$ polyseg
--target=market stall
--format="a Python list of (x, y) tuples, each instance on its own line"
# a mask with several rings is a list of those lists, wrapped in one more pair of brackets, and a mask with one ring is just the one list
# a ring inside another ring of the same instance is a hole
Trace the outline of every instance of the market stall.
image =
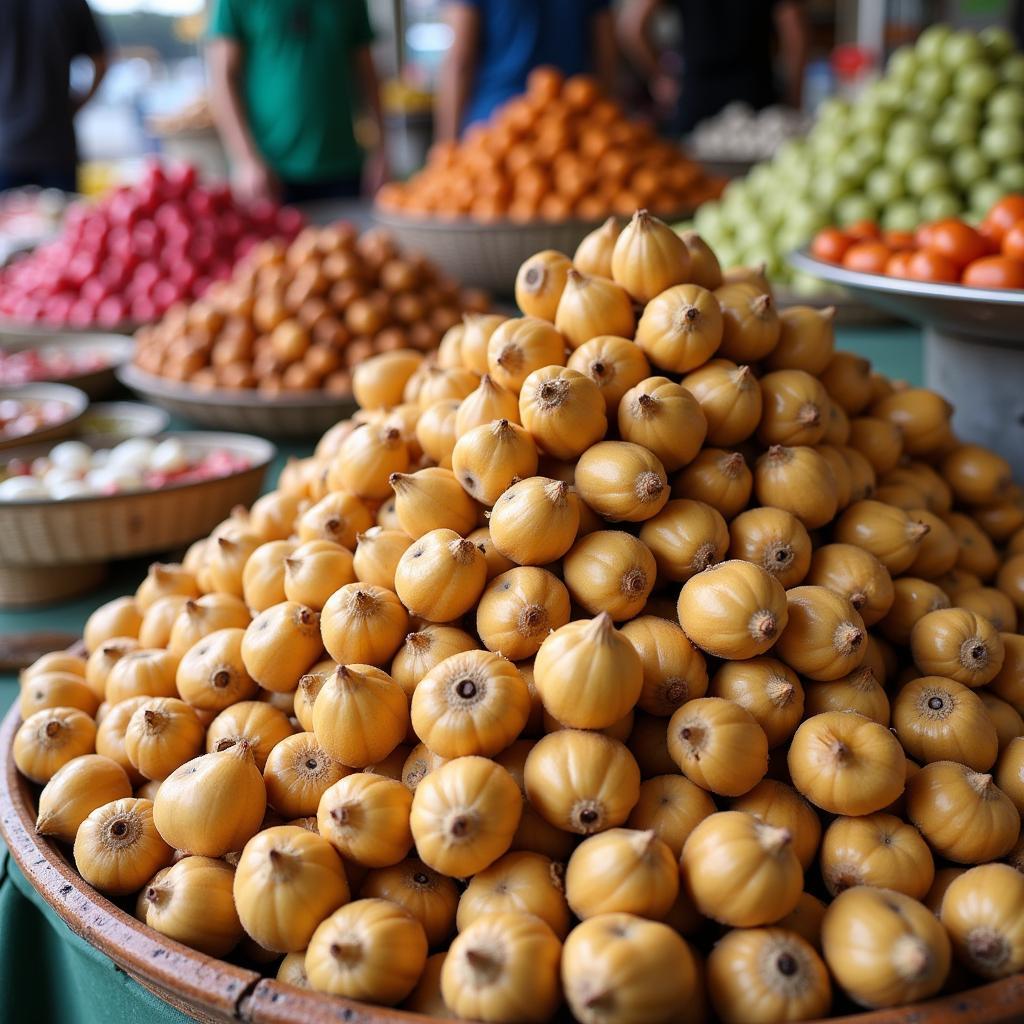
[(71, 205), (57, 234), (0, 273), (0, 726), (0, 1018), (23, 1021), (438, 1021), (725, 1024), (752, 1021), (1008, 1024), (1024, 1018), (1024, 508), (1018, 338), (1024, 313), (1023, 58), (1003, 31), (956, 32), (939, 25), (894, 55), (883, 79), (809, 123), (764, 124), (775, 155), (729, 185), (606, 94), (593, 77), (541, 67), (459, 141), (435, 145), (420, 173), (340, 209), (250, 201), (183, 168), (159, 165), (90, 206)]

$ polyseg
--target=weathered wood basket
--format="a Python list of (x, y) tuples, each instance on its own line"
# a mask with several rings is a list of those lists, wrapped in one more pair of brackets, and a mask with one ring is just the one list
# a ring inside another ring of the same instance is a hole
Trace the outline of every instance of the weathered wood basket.
[[(10, 751), (20, 719), (17, 708), (11, 709), (0, 729), (0, 833), (20, 869), (69, 928), (109, 957), (129, 975), (167, 1003), (205, 1024), (242, 1021), (258, 1024), (398, 1024), (414, 1022), (439, 1024), (437, 1019), (308, 992), (261, 976), (253, 971), (198, 953), (153, 931), (93, 889), (77, 874), (59, 845), (35, 835), (36, 791), (16, 770)], [(1024, 975), (1017, 975), (973, 990), (897, 1009), (832, 1018), (826, 1024), (1020, 1024), (1024, 1019)]]

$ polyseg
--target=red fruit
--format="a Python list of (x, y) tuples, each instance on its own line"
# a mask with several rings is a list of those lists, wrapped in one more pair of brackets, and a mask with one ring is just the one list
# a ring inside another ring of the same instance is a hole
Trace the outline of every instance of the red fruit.
[(927, 236), (919, 241), (929, 251), (942, 255), (957, 267), (962, 268), (974, 260), (988, 254), (990, 250), (988, 241), (973, 228), (957, 218), (948, 218), (933, 223), (919, 233)]
[(906, 250), (900, 250), (893, 253), (886, 262), (885, 271), (884, 271), (887, 276), (899, 278), (907, 278), (910, 276), (908, 270), (908, 264), (912, 255), (912, 251)]
[(947, 257), (931, 249), (921, 249), (911, 255), (907, 263), (907, 276), (911, 279), (920, 281), (954, 283), (959, 280), (959, 270), (957, 264)]
[(1024, 218), (1016, 223), (1003, 235), (1001, 247), (1002, 255), (1018, 260), (1024, 260)]
[(1001, 289), (1024, 289), (1024, 262), (1005, 256), (992, 255), (975, 260), (964, 269), (960, 283), (971, 287)]
[(856, 240), (861, 240), (880, 239), (881, 235), (880, 229), (877, 223), (868, 219), (864, 219), (853, 222), (845, 228), (847, 234)]
[(1002, 198), (990, 209), (983, 222), (985, 233), (1000, 243), (1006, 233), (1019, 221), (1024, 219), (1024, 195), (1010, 195)]
[(832, 227), (823, 229), (816, 234), (810, 246), (810, 252), (816, 258), (823, 261), (833, 263), (840, 263), (844, 255), (853, 243), (853, 238), (838, 228)]
[(848, 248), (842, 259), (842, 265), (846, 268), (860, 272), (872, 274), (883, 274), (888, 260), (892, 253), (888, 246), (879, 241), (866, 240), (856, 242)]

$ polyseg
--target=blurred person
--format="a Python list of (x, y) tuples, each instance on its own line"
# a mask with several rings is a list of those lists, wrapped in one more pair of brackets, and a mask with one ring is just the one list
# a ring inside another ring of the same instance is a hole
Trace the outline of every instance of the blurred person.
[[(107, 48), (86, 0), (0, 0), (0, 190), (34, 185), (75, 191), (78, 157), (73, 118), (97, 91), (108, 67)], [(83, 94), (70, 89), (70, 65), (75, 57), (86, 57), (92, 64), (92, 83)]]
[[(803, 5), (799, 0), (626, 0), (621, 12), (619, 24), (623, 49), (644, 79), (656, 104), (668, 114), (665, 119), (672, 131), (684, 134), (734, 101), (745, 102), (756, 110), (782, 101), (795, 108), (800, 108), (809, 37)], [(682, 19), (682, 37), (678, 51), (660, 49), (651, 36), (655, 17), (662, 11), (676, 11)], [(784, 74), (784, 88), (780, 91), (774, 69), (774, 47), (777, 43)]]
[(553, 65), (567, 76), (587, 72), (595, 75), (606, 92), (613, 92), (617, 60), (614, 24), (608, 0), (450, 0), (444, 4), (444, 17), (454, 36), (440, 68), (435, 113), (435, 137), (439, 140), (455, 140), (469, 124), (487, 119), (496, 108), (525, 89), (528, 72), (541, 65)]
[[(242, 200), (269, 199), (296, 202), (350, 197), (375, 190), (388, 177), (378, 80), (370, 48), (373, 36), (365, 0), (215, 0), (210, 23), (207, 56), (212, 110), (231, 163), (233, 188)], [(355, 139), (353, 121), (359, 98), (365, 100), (378, 129), (379, 147), (365, 155)]]

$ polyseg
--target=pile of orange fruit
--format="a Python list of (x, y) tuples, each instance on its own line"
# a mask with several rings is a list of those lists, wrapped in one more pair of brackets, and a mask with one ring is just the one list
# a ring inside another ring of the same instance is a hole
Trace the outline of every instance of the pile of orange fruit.
[(860, 272), (928, 282), (957, 283), (972, 287), (1002, 289), (1024, 289), (1024, 195), (1011, 195), (998, 200), (977, 228), (957, 218), (947, 218), (922, 225), (914, 232), (880, 230), (876, 223), (868, 221), (858, 222), (845, 228), (829, 227), (820, 231), (812, 241), (811, 252), (816, 258)]
[(460, 143), (439, 143), (432, 148), (426, 167), (407, 182), (386, 185), (376, 195), (379, 209), (402, 214), (447, 218), (469, 217), (480, 222), (598, 220), (612, 214), (628, 215), (641, 206), (666, 217), (679, 215), (720, 194), (723, 183), (709, 178), (673, 144), (657, 138), (650, 124), (629, 120), (617, 103), (603, 94), (595, 79), (582, 74), (565, 79), (556, 69), (544, 67), (531, 72), (525, 93), (506, 102), (487, 122), (469, 127)]

